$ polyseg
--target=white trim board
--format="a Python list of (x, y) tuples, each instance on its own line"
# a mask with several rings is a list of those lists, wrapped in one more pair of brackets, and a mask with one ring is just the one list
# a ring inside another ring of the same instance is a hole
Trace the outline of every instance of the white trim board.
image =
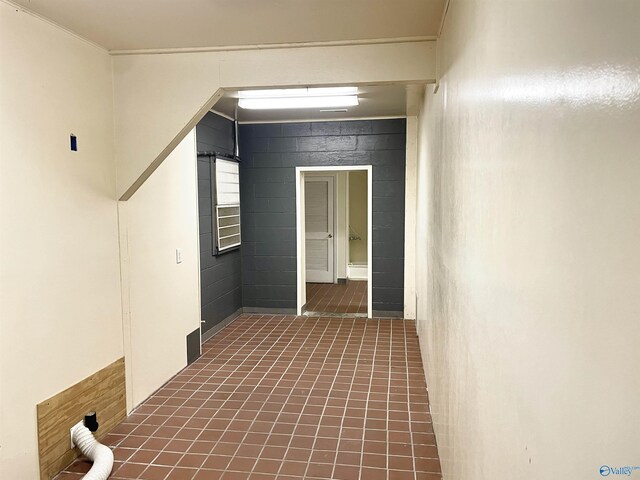
[(404, 319), (416, 319), (416, 244), (417, 206), (417, 174), (418, 140), (418, 121), (416, 116), (407, 117), (406, 130), (405, 198), (404, 261), (404, 297), (403, 301), (404, 307)]
[(422, 35), (420, 36), (398, 37), (387, 37), (368, 39), (344, 40), (299, 42), (277, 43), (238, 45), (230, 45), (199, 47), (177, 47), (142, 49), (118, 49), (108, 50), (108, 53), (113, 56), (134, 55), (198, 53), (219, 52), (248, 51), (254, 51), (278, 49), (311, 48), (325, 47), (348, 46), (371, 45), (436, 41), (439, 36), (429, 35)]
[(373, 315), (372, 302), (372, 183), (372, 165), (359, 165), (357, 166), (318, 166), (296, 167), (296, 263), (297, 309), (297, 315), (302, 315), (302, 309), (306, 302), (306, 265), (304, 233), (305, 229), (304, 210), (304, 173), (309, 172), (367, 171), (367, 223), (368, 236), (367, 243), (368, 268), (367, 289), (367, 314), (370, 319)]

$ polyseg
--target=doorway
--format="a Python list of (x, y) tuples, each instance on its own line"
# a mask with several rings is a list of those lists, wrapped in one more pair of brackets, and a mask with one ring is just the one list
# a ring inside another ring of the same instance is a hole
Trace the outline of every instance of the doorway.
[[(372, 316), (371, 220), (372, 200), (371, 196), (372, 178), (370, 165), (342, 167), (296, 167), (296, 234), (297, 256), (297, 311), (299, 315)], [(362, 187), (350, 193), (350, 185), (358, 185)], [(356, 250), (360, 255), (356, 258), (351, 258)]]

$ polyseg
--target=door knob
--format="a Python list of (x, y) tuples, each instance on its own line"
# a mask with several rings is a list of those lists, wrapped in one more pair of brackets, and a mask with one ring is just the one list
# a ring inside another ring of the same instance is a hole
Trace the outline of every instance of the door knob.
[(328, 238), (333, 238), (332, 234), (330, 234), (329, 233)]

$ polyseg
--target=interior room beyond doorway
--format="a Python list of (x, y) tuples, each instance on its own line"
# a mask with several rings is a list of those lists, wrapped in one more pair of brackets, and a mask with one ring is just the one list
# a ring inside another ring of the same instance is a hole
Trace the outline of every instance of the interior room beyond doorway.
[(336, 315), (345, 314), (366, 316), (368, 312), (369, 250), (368, 187), (368, 170), (356, 170), (354, 171), (330, 171), (308, 172), (304, 174), (304, 206), (305, 282), (306, 304), (305, 311), (309, 314), (319, 313)]

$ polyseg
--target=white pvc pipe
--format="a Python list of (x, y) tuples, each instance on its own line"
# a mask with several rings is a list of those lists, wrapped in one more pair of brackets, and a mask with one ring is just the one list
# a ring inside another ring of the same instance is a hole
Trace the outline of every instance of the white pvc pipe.
[(114, 459), (113, 453), (110, 448), (98, 442), (95, 438), (90, 430), (85, 427), (81, 422), (72, 428), (72, 441), (86, 457), (93, 461), (93, 466), (83, 478), (83, 480), (107, 480), (113, 467)]

